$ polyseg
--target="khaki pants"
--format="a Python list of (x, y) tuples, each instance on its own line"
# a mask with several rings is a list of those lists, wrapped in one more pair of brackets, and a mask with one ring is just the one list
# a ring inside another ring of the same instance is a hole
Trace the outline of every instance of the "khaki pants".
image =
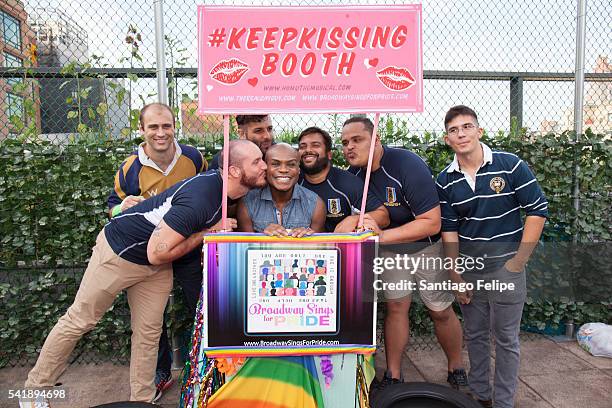
[(131, 314), (131, 325), (132, 329), (130, 371), (131, 400), (149, 402), (154, 398), (155, 392), (154, 380), (159, 340), (163, 315), (167, 300), (172, 287), (172, 271), (171, 264), (156, 266), (138, 265), (118, 257), (108, 245), (103, 229), (99, 234), (89, 263), (73, 303), (50, 332), (43, 346), (35, 367), (30, 371), (25, 386), (34, 388), (54, 385), (66, 368), (69, 357), (79, 339), (93, 328), (111, 306), (119, 292), (126, 288)]

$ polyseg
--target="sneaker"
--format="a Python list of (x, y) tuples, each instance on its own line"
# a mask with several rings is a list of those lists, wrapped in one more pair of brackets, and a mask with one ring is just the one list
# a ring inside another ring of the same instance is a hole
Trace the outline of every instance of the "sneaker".
[(158, 401), (162, 398), (163, 392), (170, 388), (174, 383), (171, 372), (166, 372), (162, 370), (157, 370), (156, 374), (155, 379), (156, 392), (153, 400), (151, 401), (154, 403)]
[(404, 383), (403, 379), (392, 378), (386, 371), (383, 378), (381, 382), (375, 378), (372, 383), (370, 389), (370, 401), (374, 398), (387, 387), (395, 384), (399, 384)]
[(469, 385), (467, 375), (464, 368), (460, 368), (458, 369), (454, 369), (452, 372), (448, 371), (447, 381), (453, 389), (459, 390), (463, 387), (467, 387)]
[(482, 400), (480, 399), (471, 392), (467, 392), (466, 394), (473, 399), (479, 403), (482, 407), (487, 408), (493, 408), (493, 401), (490, 399), (486, 400)]
[(22, 408), (50, 408), (49, 401), (45, 398), (41, 398), (39, 397), (34, 400), (30, 399), (19, 399), (19, 407)]

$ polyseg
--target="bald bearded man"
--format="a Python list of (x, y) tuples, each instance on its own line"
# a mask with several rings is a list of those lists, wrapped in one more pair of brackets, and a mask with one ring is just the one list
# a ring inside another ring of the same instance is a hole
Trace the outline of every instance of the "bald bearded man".
[[(117, 295), (125, 288), (130, 305), (132, 334), (131, 343), (130, 374), (131, 401), (151, 402), (156, 394), (154, 380), (159, 338), (161, 331), (163, 314), (172, 285), (172, 273), (171, 262), (191, 251), (202, 242), (203, 233), (220, 228), (223, 181), (219, 170), (212, 170), (182, 181), (161, 193), (143, 201), (112, 218), (99, 234), (91, 257), (73, 304), (50, 332), (42, 348), (35, 367), (29, 372), (25, 387), (31, 388), (52, 387), (66, 368), (72, 351), (81, 337), (92, 329), (113, 304)], [(227, 189), (228, 199), (242, 198), (251, 188), (265, 186), (266, 165), (262, 160), (262, 153), (254, 143), (244, 140), (230, 141)], [(29, 406), (46, 406), (43, 398)], [(234, 227), (235, 220), (228, 220), (230, 228)]]

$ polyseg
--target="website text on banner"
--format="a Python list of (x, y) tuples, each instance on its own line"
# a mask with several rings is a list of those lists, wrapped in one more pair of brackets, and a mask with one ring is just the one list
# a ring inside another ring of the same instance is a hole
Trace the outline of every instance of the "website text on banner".
[(304, 113), (423, 112), (422, 33), (421, 4), (400, 6), (364, 7), (237, 7), (198, 6), (198, 65), (199, 113), (260, 113), (291, 112)]

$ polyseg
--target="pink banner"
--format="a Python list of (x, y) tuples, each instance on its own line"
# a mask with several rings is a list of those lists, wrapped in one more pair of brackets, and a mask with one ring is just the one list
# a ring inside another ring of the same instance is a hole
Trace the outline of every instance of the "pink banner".
[(421, 4), (396, 6), (298, 7), (230, 7), (198, 6), (198, 61), (199, 113), (306, 113), (423, 112), (422, 31)]

